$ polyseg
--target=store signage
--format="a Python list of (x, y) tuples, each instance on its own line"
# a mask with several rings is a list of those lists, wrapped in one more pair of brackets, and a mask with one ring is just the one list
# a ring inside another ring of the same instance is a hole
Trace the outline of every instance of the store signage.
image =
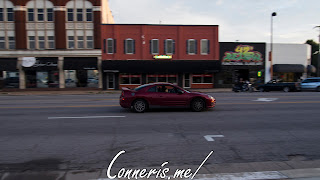
[(237, 45), (233, 51), (228, 51), (224, 52), (222, 60), (222, 64), (225, 65), (263, 65), (264, 60), (263, 55), (263, 54), (258, 51), (256, 51), (254, 50), (254, 46), (248, 45)]
[(31, 68), (46, 67), (57, 67), (58, 65), (56, 60), (39, 59), (37, 59), (34, 57), (23, 57), (22, 60), (22, 66), (27, 68)]
[(36, 58), (34, 57), (22, 57), (22, 66), (25, 67), (32, 67), (36, 62)]
[(154, 55), (153, 58), (156, 59), (172, 59), (172, 55)]

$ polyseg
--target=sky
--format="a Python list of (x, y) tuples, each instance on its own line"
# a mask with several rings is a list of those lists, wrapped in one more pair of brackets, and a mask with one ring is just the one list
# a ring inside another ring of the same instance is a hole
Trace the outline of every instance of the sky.
[(270, 42), (271, 26), (271, 16), (272, 12), (276, 12), (277, 16), (273, 17), (274, 43), (305, 43), (309, 38), (319, 42), (319, 28), (313, 28), (320, 25), (320, 0), (109, 0), (109, 5), (114, 17), (115, 23), (122, 24), (175, 24), (208, 25), (219, 25), (219, 41), (222, 42)]

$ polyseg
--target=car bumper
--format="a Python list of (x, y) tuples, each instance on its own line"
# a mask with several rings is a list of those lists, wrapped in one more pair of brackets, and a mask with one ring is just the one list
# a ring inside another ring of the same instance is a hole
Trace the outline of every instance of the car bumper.
[(207, 99), (206, 102), (206, 107), (209, 108), (214, 108), (216, 105), (216, 100), (214, 99), (215, 100), (209, 99)]
[(119, 102), (121, 107), (124, 108), (130, 108), (131, 106), (131, 102), (127, 100), (124, 98), (120, 98)]

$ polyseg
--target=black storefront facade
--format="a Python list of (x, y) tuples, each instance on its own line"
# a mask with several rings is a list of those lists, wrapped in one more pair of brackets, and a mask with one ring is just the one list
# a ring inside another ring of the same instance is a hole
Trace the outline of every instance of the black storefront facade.
[(5, 88), (18, 88), (19, 86), (19, 73), (17, 69), (17, 58), (0, 58), (0, 89)]
[[(167, 82), (175, 84), (181, 87), (188, 88), (201, 88), (212, 87), (214, 83), (215, 74), (219, 72), (221, 67), (220, 61), (216, 60), (102, 60), (103, 78), (103, 89), (120, 89), (123, 87), (128, 87), (132, 88), (144, 84), (156, 82)], [(195, 81), (200, 81), (196, 83)]]
[(220, 42), (220, 52), (221, 70), (216, 76), (215, 81), (216, 87), (221, 88), (229, 88), (233, 86), (233, 85), (241, 80), (248, 81), (252, 83), (264, 83), (265, 59), (265, 53), (266, 43), (258, 43), (236, 42)]

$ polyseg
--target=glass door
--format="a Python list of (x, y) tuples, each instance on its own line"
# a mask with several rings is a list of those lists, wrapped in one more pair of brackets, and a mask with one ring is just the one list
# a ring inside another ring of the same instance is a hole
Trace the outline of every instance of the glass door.
[(189, 73), (185, 73), (184, 76), (184, 88), (190, 88), (190, 74)]
[(114, 73), (107, 73), (107, 89), (115, 89), (115, 77)]

